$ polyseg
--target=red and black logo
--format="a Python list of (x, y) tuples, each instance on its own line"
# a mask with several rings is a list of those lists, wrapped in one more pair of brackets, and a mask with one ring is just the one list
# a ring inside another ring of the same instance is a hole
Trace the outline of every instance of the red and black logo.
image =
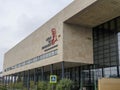
[[(48, 51), (48, 47), (50, 47), (51, 48), (50, 49), (54, 47), (57, 47), (59, 45), (54, 46), (52, 45), (56, 45), (54, 44), (58, 41), (57, 38), (57, 32), (55, 28), (52, 28), (51, 31), (52, 36), (51, 36), (46, 39), (46, 43), (47, 42), (49, 43), (41, 48), (43, 49), (46, 49), (46, 47)], [(53, 47), (51, 47), (49, 46), (51, 46)], [(46, 50), (45, 50), (45, 51), (46, 51)]]
[(53, 46), (57, 40), (57, 38), (56, 29), (54, 28), (51, 30), (52, 34), (52, 39), (51, 42)]

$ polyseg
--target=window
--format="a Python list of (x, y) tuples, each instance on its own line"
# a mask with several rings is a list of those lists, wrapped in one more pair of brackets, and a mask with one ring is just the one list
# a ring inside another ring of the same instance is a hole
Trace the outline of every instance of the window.
[(57, 54), (58, 50), (55, 50), (55, 56)]
[(110, 77), (110, 68), (104, 68), (104, 73), (105, 77)]
[(46, 58), (50, 57), (49, 56), (48, 52), (46, 55)]
[(45, 55), (44, 53), (42, 56), (44, 60), (46, 56)]
[(41, 60), (41, 56), (38, 56), (38, 60), (37, 61)]
[(51, 55), (54, 56), (54, 51), (53, 52), (52, 50)]
[(59, 50), (56, 50), (49, 52), (36, 57), (26, 61), (13, 66), (14, 67), (10, 67), (5, 70), (7, 71), (17, 68), (30, 64), (40, 60), (48, 58), (52, 56), (57, 55), (58, 51)]
[(116, 56), (112, 56), (111, 59), (111, 61), (118, 61), (116, 59), (118, 58)]
[[(101, 25), (94, 28), (93, 31), (93, 42), (94, 46), (93, 44), (94, 50), (94, 62), (99, 65), (105, 65), (105, 67), (111, 66), (115, 65), (115, 62), (117, 62), (117, 49), (116, 45), (117, 47), (117, 41), (116, 43), (117, 39), (117, 33), (112, 30), (116, 27), (114, 26), (114, 21), (111, 22), (111, 20), (109, 23), (105, 23)], [(98, 28), (98, 27), (102, 27), (103, 28)], [(113, 26), (110, 26), (111, 25)]]

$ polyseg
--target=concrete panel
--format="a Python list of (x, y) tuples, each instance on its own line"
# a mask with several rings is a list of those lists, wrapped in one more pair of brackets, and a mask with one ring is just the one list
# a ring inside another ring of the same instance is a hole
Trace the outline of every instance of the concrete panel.
[(120, 79), (116, 78), (117, 79), (113, 78), (102, 78), (104, 79), (100, 79), (98, 83), (98, 90), (120, 90)]
[(105, 22), (110, 20), (116, 17), (120, 16), (120, 0), (99, 0), (90, 5), (86, 8), (80, 12), (78, 13), (77, 13), (67, 20), (65, 21), (68, 23), (74, 24), (81, 25), (89, 27), (94, 27)]
[(63, 59), (64, 61), (75, 62), (90, 64), (94, 63), (93, 62), (93, 46), (92, 42), (93, 44), (92, 35), (92, 29), (83, 27), (70, 24), (64, 24), (63, 37)]
[[(55, 17), (55, 18), (51, 20), (45, 24), (43, 26), (39, 28), (34, 32), (18, 44), (7, 52), (5, 55), (4, 62), (4, 69), (15, 65), (17, 64), (33, 58), (41, 55), (42, 54), (49, 52), (53, 50), (58, 49), (58, 55), (54, 56), (55, 57), (51, 57), (47, 58), (50, 60), (45, 59), (40, 61), (36, 63), (34, 63), (34, 65), (31, 64), (27, 66), (24, 66), (18, 69), (14, 69), (7, 72), (4, 72), (4, 74), (6, 73), (10, 73), (14, 72), (15, 74), (15, 70), (17, 72), (30, 69), (36, 67), (44, 66), (50, 64), (54, 63), (59, 62), (62, 60), (62, 51), (63, 47), (62, 49), (63, 37), (63, 33), (62, 28), (63, 30), (63, 26), (62, 22), (58, 22), (60, 21), (60, 18), (59, 17)], [(54, 44), (59, 46), (55, 48), (45, 52), (42, 48), (44, 46), (48, 44), (48, 41), (47, 43), (46, 39), (51, 36), (52, 38), (52, 34), (51, 29), (54, 28), (56, 29), (57, 37), (57, 42)]]

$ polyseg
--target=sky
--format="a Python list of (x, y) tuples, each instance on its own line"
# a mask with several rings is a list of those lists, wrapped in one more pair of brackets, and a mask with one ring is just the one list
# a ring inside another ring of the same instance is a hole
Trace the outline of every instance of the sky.
[(0, 0), (0, 71), (4, 70), (3, 69), (3, 65), (4, 55), (7, 51), (13, 47), (22, 40), (34, 31), (39, 27), (42, 25), (52, 17), (68, 5), (74, 0)]

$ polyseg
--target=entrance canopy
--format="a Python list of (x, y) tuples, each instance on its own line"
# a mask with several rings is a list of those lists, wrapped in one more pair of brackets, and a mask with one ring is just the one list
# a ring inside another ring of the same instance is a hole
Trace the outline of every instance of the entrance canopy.
[(103, 23), (116, 17), (120, 16), (120, 0), (98, 0), (98, 1), (88, 7), (80, 12), (76, 14), (72, 17), (70, 18), (66, 21), (65, 22), (67, 23), (81, 25), (89, 27), (94, 27)]

